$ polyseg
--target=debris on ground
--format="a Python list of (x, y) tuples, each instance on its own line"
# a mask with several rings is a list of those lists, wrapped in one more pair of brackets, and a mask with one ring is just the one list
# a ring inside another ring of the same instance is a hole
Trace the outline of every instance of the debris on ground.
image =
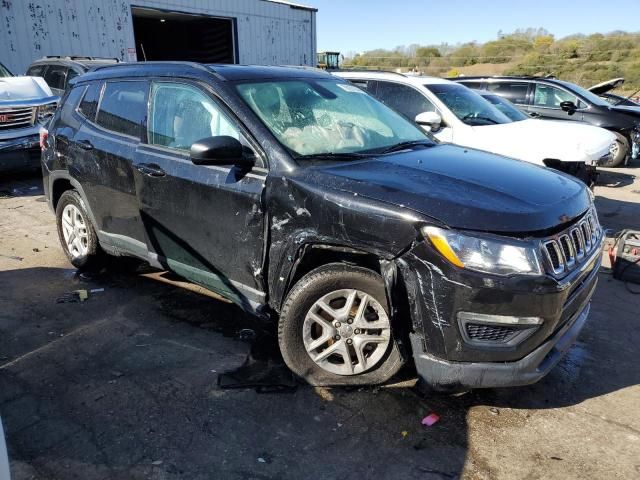
[(87, 300), (89, 295), (87, 290), (82, 289), (80, 290), (76, 290), (71, 292), (67, 292), (60, 297), (56, 299), (56, 303), (79, 303), (83, 302)]
[(422, 419), (421, 424), (427, 426), (431, 426), (438, 422), (440, 418), (437, 414), (433, 413), (432, 413)]
[(492, 408), (489, 408), (490, 413), (494, 415), (499, 415), (500, 413), (499, 409), (494, 407), (490, 407)]
[(404, 439), (408, 434), (408, 431), (402, 431), (401, 434)]

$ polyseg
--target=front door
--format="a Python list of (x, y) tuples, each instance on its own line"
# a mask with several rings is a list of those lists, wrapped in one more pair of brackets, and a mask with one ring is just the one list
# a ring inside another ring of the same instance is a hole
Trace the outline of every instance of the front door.
[[(145, 145), (137, 151), (136, 163), (136, 188), (148, 246), (153, 258), (163, 266), (192, 281), (224, 295), (246, 309), (251, 309), (265, 300), (261, 277), (264, 242), (264, 215), (262, 196), (266, 174), (257, 151), (232, 115), (200, 85), (173, 81), (157, 81), (152, 84), (150, 96)], [(241, 141), (249, 154), (254, 153), (257, 164), (250, 172), (242, 171), (234, 166), (205, 166), (192, 164), (189, 154), (191, 145), (201, 139), (219, 135), (230, 135)]]
[[(582, 109), (586, 108), (585, 104), (577, 98), (577, 96), (565, 90), (555, 86), (541, 83), (536, 83), (532, 101), (528, 110), (537, 118), (553, 119), (558, 120), (583, 121)], [(572, 101), (579, 109), (572, 113), (562, 110), (560, 104), (565, 101)]]

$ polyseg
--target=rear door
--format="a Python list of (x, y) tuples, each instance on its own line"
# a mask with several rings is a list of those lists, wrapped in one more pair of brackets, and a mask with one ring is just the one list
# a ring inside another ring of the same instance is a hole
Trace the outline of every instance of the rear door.
[(70, 169), (82, 184), (99, 232), (100, 240), (127, 252), (146, 258), (147, 253), (144, 232), (139, 213), (133, 171), (133, 164), (141, 136), (146, 110), (148, 82), (144, 80), (120, 80), (94, 84), (89, 87), (78, 110), (86, 117), (84, 122), (74, 138), (74, 149), (79, 153)]
[(514, 81), (508, 80), (509, 81), (488, 82), (485, 90), (505, 98), (516, 105), (525, 109), (528, 108), (530, 95), (533, 90), (533, 85), (529, 82)]
[[(583, 111), (588, 106), (583, 102), (574, 94), (564, 89), (554, 85), (536, 82), (531, 104), (528, 110), (541, 118), (561, 120), (579, 121), (583, 120)], [(579, 109), (572, 114), (561, 109), (560, 104), (565, 101), (572, 101)]]
[[(261, 277), (264, 242), (264, 213), (262, 195), (267, 172), (257, 145), (221, 101), (205, 86), (187, 81), (158, 81), (153, 82), (151, 90), (145, 144), (139, 150), (136, 159), (136, 188), (149, 251), (161, 265), (196, 283), (218, 292), (247, 309), (265, 300)], [(189, 154), (191, 145), (201, 139), (220, 135), (233, 136), (242, 142), (248, 154), (255, 154), (256, 166), (250, 171), (243, 171), (234, 166), (208, 166), (192, 164)]]

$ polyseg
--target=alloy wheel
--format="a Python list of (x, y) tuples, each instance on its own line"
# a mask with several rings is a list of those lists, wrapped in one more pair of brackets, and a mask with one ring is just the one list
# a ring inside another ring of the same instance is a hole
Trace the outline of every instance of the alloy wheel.
[(303, 326), (303, 340), (305, 348), (311, 359), (320, 367), (329, 372), (340, 375), (357, 375), (373, 368), (382, 360), (391, 340), (391, 328), (389, 318), (385, 310), (375, 298), (359, 290), (350, 289), (332, 291), (315, 302), (306, 315)]
[(63, 210), (61, 218), (63, 237), (68, 251), (73, 258), (83, 257), (87, 254), (88, 250), (89, 237), (86, 222), (80, 210), (74, 204), (68, 204)]

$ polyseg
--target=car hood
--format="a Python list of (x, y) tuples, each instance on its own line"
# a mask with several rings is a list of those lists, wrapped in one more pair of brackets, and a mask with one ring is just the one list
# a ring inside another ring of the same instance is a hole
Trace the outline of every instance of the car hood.
[(602, 94), (619, 87), (624, 84), (625, 80), (624, 78), (613, 78), (615, 79), (608, 80), (595, 85), (589, 88), (588, 90), (598, 95)]
[(608, 108), (611, 110), (623, 113), (636, 115), (640, 114), (640, 106), (635, 107), (631, 106), (626, 106), (614, 105)]
[(479, 143), (469, 146), (524, 160), (533, 161), (542, 165), (542, 159), (551, 158), (563, 161), (585, 161), (596, 160), (607, 153), (615, 139), (615, 135), (605, 129), (577, 122), (528, 119), (522, 121), (504, 124), (473, 127), (476, 133), (475, 140)]
[(408, 209), (439, 221), (454, 228), (493, 232), (527, 233), (551, 229), (582, 214), (589, 208), (591, 201), (585, 185), (569, 176), (523, 162), (475, 150), (447, 145), (440, 145), (430, 148), (387, 155), (350, 163), (308, 168), (318, 176), (311, 181), (326, 189), (337, 189), (350, 194), (393, 205), (400, 210)]
[(0, 78), (0, 105), (17, 103), (22, 103), (28, 101), (46, 99), (53, 96), (52, 92), (42, 77), (31, 77), (23, 76), (21, 77), (6, 77)]

